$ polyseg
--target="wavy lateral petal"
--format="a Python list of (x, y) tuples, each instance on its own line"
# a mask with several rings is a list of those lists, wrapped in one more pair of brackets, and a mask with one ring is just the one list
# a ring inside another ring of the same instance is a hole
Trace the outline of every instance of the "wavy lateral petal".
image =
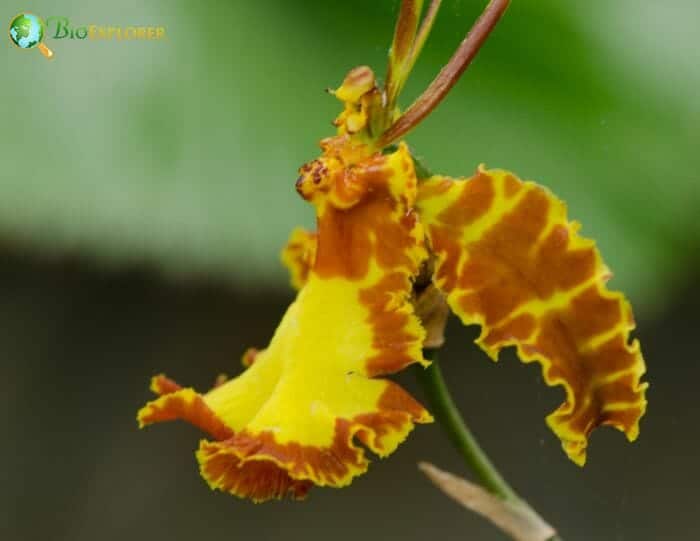
[(634, 323), (631, 308), (622, 293), (609, 291), (604, 285), (611, 275), (593, 242), (578, 235), (579, 223), (568, 221), (565, 205), (547, 190), (531, 182), (524, 182), (509, 172), (480, 168), (474, 176), (463, 181), (437, 176), (426, 180), (419, 188), (418, 209), (437, 259), (434, 283), (448, 295), (448, 304), (465, 324), (479, 324), (483, 329), (477, 342), (495, 361), (502, 347), (515, 346), (522, 362), (540, 362), (547, 385), (562, 385), (566, 391), (566, 401), (547, 417), (548, 424), (559, 437), (568, 456), (579, 465), (585, 464), (588, 435), (598, 425), (610, 425), (625, 433), (630, 441), (637, 438), (639, 420), (646, 409), (645, 384), (639, 382), (646, 369), (637, 341), (628, 341)]
[(382, 457), (392, 453), (416, 424), (433, 420), (424, 408), (395, 383), (377, 376), (394, 373), (415, 362), (427, 364), (421, 355), (425, 333), (411, 305), (412, 283), (427, 255), (422, 228), (413, 209), (417, 184), (410, 154), (404, 144), (393, 155), (369, 154), (366, 149), (350, 146), (347, 137), (324, 141), (324, 156), (303, 168), (296, 189), (317, 208), (318, 228), (313, 263), (295, 301), (288, 309), (266, 350), (247, 352), (243, 361), (250, 366), (240, 375), (201, 395), (161, 381), (158, 385), (170, 393), (147, 405), (138, 416), (150, 422), (180, 418), (193, 422), (202, 406), (229, 431), (225, 436), (202, 442), (197, 455), (201, 472), (211, 487), (259, 501), (286, 496), (303, 497), (311, 484), (344, 487), (369, 467), (363, 446)]
[(317, 234), (301, 228), (295, 228), (292, 232), (288, 241), (281, 253), (281, 259), (284, 265), (288, 268), (290, 275), (291, 285), (297, 290), (301, 289), (307, 280), (316, 255)]

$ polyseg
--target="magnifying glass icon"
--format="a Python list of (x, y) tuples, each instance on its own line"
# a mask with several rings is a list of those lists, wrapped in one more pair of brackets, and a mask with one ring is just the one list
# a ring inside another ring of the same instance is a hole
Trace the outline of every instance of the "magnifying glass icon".
[(46, 59), (51, 59), (55, 53), (42, 42), (44, 37), (46, 25), (40, 17), (30, 13), (20, 13), (12, 19), (9, 28), (9, 37), (11, 42), (17, 47), (21, 49), (31, 49), (37, 47)]

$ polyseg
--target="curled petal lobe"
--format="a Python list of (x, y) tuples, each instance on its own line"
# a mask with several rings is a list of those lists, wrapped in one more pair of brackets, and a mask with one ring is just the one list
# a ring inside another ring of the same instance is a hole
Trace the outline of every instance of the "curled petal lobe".
[(639, 382), (646, 368), (637, 342), (628, 339), (634, 323), (630, 305), (621, 293), (609, 291), (605, 285), (611, 275), (593, 242), (578, 235), (579, 224), (568, 220), (565, 205), (545, 189), (531, 182), (524, 182), (506, 171), (479, 169), (474, 176), (463, 181), (437, 176), (422, 182), (417, 205), (437, 260), (434, 282), (447, 296), (449, 305), (465, 324), (480, 324), (482, 331), (477, 343), (495, 360), (503, 347), (515, 346), (522, 362), (540, 362), (547, 385), (562, 385), (566, 392), (566, 401), (546, 419), (548, 424), (561, 439), (564, 450), (573, 461), (581, 465), (585, 462), (588, 436), (598, 425), (609, 425), (623, 431), (631, 441), (638, 436), (638, 423), (646, 408), (645, 390), (648, 384)]
[(291, 478), (286, 471), (270, 461), (252, 461), (244, 464), (237, 454), (235, 445), (230, 441), (212, 441), (202, 440), (196, 455), (200, 465), (200, 473), (212, 489), (216, 489), (250, 499), (257, 503), (266, 501), (272, 498), (279, 499), (286, 497), (299, 500), (305, 498), (312, 485), (310, 481), (300, 481)]
[(154, 393), (161, 395), (158, 399), (151, 401), (139, 411), (137, 419), (141, 428), (154, 423), (175, 420), (183, 420), (192, 424), (213, 437), (219, 439), (224, 439), (231, 436), (232, 432), (207, 405), (203, 397), (190, 388), (183, 388), (163, 375), (153, 377), (151, 388)]
[(421, 354), (425, 333), (410, 303), (413, 281), (427, 255), (422, 228), (413, 209), (417, 186), (412, 160), (405, 145), (391, 155), (374, 154), (341, 138), (324, 143), (324, 156), (302, 168), (297, 188), (317, 209), (318, 232), (312, 244), (308, 233), (296, 232), (286, 250), (296, 269), (306, 265), (298, 296), (287, 311), (266, 350), (248, 352), (243, 359), (248, 368), (239, 376), (224, 382), (204, 394), (162, 383), (159, 388), (169, 392), (144, 407), (138, 415), (142, 424), (178, 418), (194, 423), (213, 436), (214, 441), (202, 440), (197, 455), (201, 473), (211, 487), (259, 501), (287, 496), (303, 497), (312, 484), (342, 487), (369, 467), (365, 448), (382, 457), (392, 453), (417, 423), (431, 422), (431, 417), (421, 405), (395, 383), (377, 376), (394, 373), (415, 362), (426, 364)]

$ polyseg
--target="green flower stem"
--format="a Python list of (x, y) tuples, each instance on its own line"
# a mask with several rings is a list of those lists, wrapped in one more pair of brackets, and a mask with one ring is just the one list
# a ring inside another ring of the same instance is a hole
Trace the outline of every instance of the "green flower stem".
[(427, 348), (424, 352), (425, 358), (434, 361), (428, 368), (418, 370), (418, 380), (424, 391), (432, 412), (453, 444), (463, 457), (468, 466), (483, 486), (492, 493), (506, 500), (519, 500), (518, 496), (505, 480), (482, 449), (463, 419), (450, 394), (437, 362), (436, 350)]
[[(466, 424), (454, 402), (448, 389), (437, 361), (437, 349), (425, 349), (424, 357), (434, 362), (426, 369), (419, 367), (416, 372), (418, 381), (423, 389), (429, 406), (433, 414), (482, 486), (494, 495), (523, 507), (536, 514), (530, 507), (513, 489), (505, 480), (483, 450)], [(548, 541), (563, 541), (556, 535), (548, 539)]]

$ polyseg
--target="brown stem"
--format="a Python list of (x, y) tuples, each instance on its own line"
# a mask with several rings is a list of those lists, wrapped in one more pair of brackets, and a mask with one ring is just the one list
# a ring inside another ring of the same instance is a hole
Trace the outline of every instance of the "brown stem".
[(430, 85), (392, 126), (387, 129), (378, 141), (378, 146), (382, 147), (386, 146), (412, 129), (438, 105), (458, 80), (474, 58), (500, 19), (509, 4), (509, 0), (491, 0), (480, 17), (473, 26), (448, 63), (440, 72)]

